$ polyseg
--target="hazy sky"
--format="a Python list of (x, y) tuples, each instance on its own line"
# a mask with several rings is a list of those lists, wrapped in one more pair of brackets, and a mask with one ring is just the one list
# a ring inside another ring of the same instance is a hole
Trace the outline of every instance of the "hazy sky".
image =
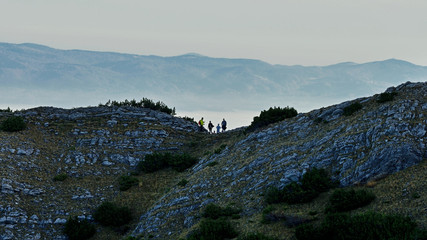
[(427, 1), (423, 0), (262, 0), (219, 0), (213, 1), (193, 0), (0, 0), (0, 41), (12, 43), (33, 42), (61, 49), (80, 49), (102, 51), (110, 51), (148, 55), (173, 56), (193, 52), (212, 57), (241, 58), (259, 59), (274, 64), (295, 65), (327, 65), (345, 61), (365, 62), (395, 58), (409, 61), (419, 65), (427, 65)]

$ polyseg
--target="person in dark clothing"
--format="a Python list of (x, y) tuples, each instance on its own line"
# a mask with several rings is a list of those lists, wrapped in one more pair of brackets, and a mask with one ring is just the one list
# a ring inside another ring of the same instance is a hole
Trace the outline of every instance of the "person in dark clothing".
[(224, 132), (226, 130), (227, 126), (227, 122), (225, 120), (224, 118), (221, 124), (222, 126), (222, 132)]
[(212, 130), (214, 126), (211, 122), (212, 121), (209, 121), (208, 128), (210, 133), (212, 133)]

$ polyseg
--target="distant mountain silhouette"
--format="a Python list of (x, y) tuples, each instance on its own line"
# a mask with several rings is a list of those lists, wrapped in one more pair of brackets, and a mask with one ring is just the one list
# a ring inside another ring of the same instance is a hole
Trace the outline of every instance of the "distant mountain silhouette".
[(206, 110), (213, 111), (236, 110), (260, 111), (270, 106), (293, 106), (299, 111), (306, 111), (334, 103), (383, 91), (388, 87), (408, 81), (427, 81), (427, 67), (415, 65), (411, 63), (395, 59), (361, 64), (347, 62), (328, 66), (295, 66), (273, 65), (258, 60), (242, 59), (213, 58), (193, 53), (171, 57), (148, 56), (116, 53), (75, 50), (59, 50), (36, 44), (18, 44), (0, 43), (0, 83), (2, 87), (0, 101), (3, 107), (18, 105), (32, 106), (49, 105), (64, 107), (95, 105), (105, 102), (109, 99), (120, 100), (147, 97), (163, 101), (170, 106), (175, 106), (178, 111), (195, 111)]

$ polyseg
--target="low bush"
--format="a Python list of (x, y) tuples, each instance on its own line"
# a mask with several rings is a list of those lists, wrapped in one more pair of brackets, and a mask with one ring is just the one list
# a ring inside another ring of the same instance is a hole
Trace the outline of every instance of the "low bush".
[(171, 157), (171, 153), (163, 153), (165, 154), (158, 153), (154, 153), (152, 154), (146, 155), (144, 160), (139, 162), (137, 166), (138, 170), (143, 172), (148, 173), (154, 172), (168, 167), (168, 162)]
[(184, 187), (188, 182), (188, 180), (184, 179), (182, 179), (179, 183), (178, 181), (178, 186), (180, 186)]
[(326, 212), (341, 212), (348, 211), (362, 207), (367, 205), (375, 199), (375, 195), (371, 192), (363, 189), (357, 191), (353, 189), (348, 190), (340, 189), (336, 189), (332, 194), (329, 199), (329, 203), (326, 209)]
[(53, 177), (53, 181), (63, 181), (67, 179), (68, 177), (68, 175), (64, 173), (60, 174), (59, 174)]
[(232, 217), (235, 215), (240, 213), (241, 211), (240, 209), (236, 209), (229, 206), (228, 206), (224, 208), (212, 203), (207, 205), (202, 215), (203, 217), (213, 219), (217, 219), (221, 217)]
[(416, 224), (409, 217), (405, 217), (398, 215), (385, 215), (373, 212), (368, 212), (366, 213), (352, 216), (348, 214), (342, 213), (329, 214), (319, 226), (315, 226), (310, 224), (306, 224), (296, 227), (295, 237), (299, 240), (342, 239), (363, 240), (369, 239), (376, 240), (387, 240), (391, 239), (400, 240), (406, 240), (424, 239), (427, 235), (427, 231), (423, 230), (417, 229)]
[(128, 223), (132, 220), (132, 215), (130, 209), (126, 207), (120, 207), (113, 203), (109, 202), (104, 202), (96, 209), (93, 215), (94, 219), (102, 225), (105, 226), (110, 226), (117, 227), (122, 226)]
[(207, 166), (212, 167), (216, 166), (217, 164), (218, 166), (218, 162), (216, 161), (211, 161), (213, 162), (209, 162), (207, 165)]
[(302, 186), (306, 189), (312, 189), (317, 192), (324, 192), (338, 185), (337, 184), (337, 183), (332, 181), (329, 175), (326, 171), (325, 169), (312, 168), (305, 173), (302, 178), (301, 181)]
[(199, 161), (198, 159), (187, 154), (183, 154), (173, 155), (170, 153), (156, 153), (152, 154), (146, 155), (144, 161), (139, 162), (137, 166), (138, 170), (146, 173), (150, 173), (170, 167), (179, 172), (181, 172), (192, 166)]
[(129, 189), (133, 186), (134, 186), (138, 185), (139, 181), (136, 177), (124, 175), (123, 175), (119, 177), (119, 187), (120, 191), (125, 191)]
[(222, 144), (219, 148), (214, 151), (215, 154), (219, 154), (228, 146), (226, 144)]
[(86, 220), (79, 221), (76, 217), (72, 218), (70, 217), (65, 224), (65, 227), (63, 231), (64, 234), (67, 235), (70, 240), (82, 240), (89, 239), (96, 234), (96, 229), (94, 225), (90, 223)]
[(284, 108), (277, 107), (271, 108), (270, 106), (269, 110), (263, 110), (260, 114), (259, 116), (254, 117), (252, 122), (250, 126), (245, 130), (250, 131), (254, 131), (254, 130), (268, 125), (274, 123), (281, 121), (285, 119), (290, 118), (297, 116), (297, 111), (293, 108), (288, 107)]
[(209, 219), (203, 219), (200, 224), (199, 228), (188, 237), (188, 240), (218, 240), (231, 239), (237, 237), (238, 233), (231, 224), (229, 220), (224, 218), (213, 219), (207, 218)]
[(123, 102), (118, 102), (114, 100), (113, 101), (109, 100), (107, 103), (103, 104), (99, 104), (100, 107), (110, 107), (114, 106), (118, 107), (127, 106), (136, 107), (147, 108), (158, 111), (164, 112), (171, 115), (175, 115), (176, 113), (175, 108), (170, 108), (165, 104), (161, 101), (155, 102), (152, 100), (147, 98), (143, 98), (143, 99), (137, 102), (135, 99), (122, 101)]
[(10, 117), (9, 117), (0, 124), (0, 129), (7, 132), (15, 132), (20, 131), (26, 129), (26, 124), (24, 120), (21, 116), (12, 116)]
[(185, 170), (189, 168), (198, 162), (198, 160), (196, 157), (192, 157), (191, 155), (184, 153), (185, 154), (173, 155), (167, 163), (171, 168), (179, 172), (183, 172)]
[(236, 239), (239, 240), (275, 240), (278, 238), (269, 237), (261, 233), (249, 233), (249, 234), (242, 236), (240, 236)]
[(324, 192), (336, 185), (336, 183), (333, 183), (330, 178), (326, 171), (322, 169), (313, 168), (305, 173), (301, 179), (301, 183), (293, 182), (280, 189), (274, 187), (270, 187), (266, 192), (264, 197), (266, 202), (270, 204), (284, 202), (290, 204), (294, 204), (310, 202), (315, 198), (322, 192)]
[(9, 106), (7, 109), (0, 109), (0, 112), (12, 112), (12, 111)]
[(362, 109), (363, 108), (362, 104), (361, 104), (358, 102), (354, 103), (352, 103), (352, 104), (348, 106), (343, 109), (343, 115), (345, 116), (349, 116), (358, 111)]
[(315, 189), (308, 187), (302, 184), (300, 184), (296, 182), (292, 182), (284, 187), (282, 191), (283, 201), (289, 204), (291, 204), (306, 203), (311, 201), (315, 198), (320, 194), (320, 191), (316, 191)]
[(382, 93), (378, 96), (377, 101), (379, 103), (384, 103), (389, 101), (393, 101), (395, 96), (398, 94), (395, 92), (385, 92), (383, 93)]

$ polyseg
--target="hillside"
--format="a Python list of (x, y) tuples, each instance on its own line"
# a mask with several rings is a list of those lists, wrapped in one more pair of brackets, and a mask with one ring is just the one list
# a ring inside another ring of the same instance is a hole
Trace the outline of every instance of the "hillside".
[[(268, 186), (281, 186), (298, 179), (309, 169), (314, 167), (326, 169), (341, 186), (364, 186), (368, 182), (377, 195), (377, 200), (367, 208), (387, 213), (398, 213), (410, 216), (423, 228), (427, 229), (425, 181), (427, 150), (426, 145), (427, 83), (406, 83), (386, 91), (398, 93), (392, 102), (377, 103), (378, 95), (362, 98), (309, 112), (251, 133), (245, 133), (242, 129), (214, 135), (198, 133), (196, 123), (144, 108), (120, 107), (99, 107), (66, 109), (42, 107), (10, 113), (0, 113), (0, 121), (11, 115), (23, 116), (28, 125), (27, 129), (16, 133), (0, 132), (0, 172), (1, 176), (0, 203), (0, 239), (65, 239), (61, 231), (70, 215), (91, 221), (94, 209), (105, 201), (111, 201), (130, 207), (135, 218), (128, 228), (120, 231), (137, 236), (158, 239), (176, 239), (184, 237), (198, 226), (204, 207), (210, 203), (226, 206), (231, 205), (242, 208), (241, 219), (233, 220), (241, 232), (260, 229), (277, 236), (291, 236), (294, 229), (283, 227), (280, 223), (263, 226), (260, 222), (261, 211), (267, 206), (262, 195)], [(201, 159), (195, 166), (181, 173), (169, 169), (151, 173), (142, 173), (137, 176), (140, 184), (127, 191), (119, 191), (118, 177), (134, 172), (137, 162), (144, 161), (145, 155), (157, 152), (187, 152)], [(307, 215), (309, 211), (321, 209), (327, 194), (313, 204), (287, 208), (287, 214)], [(119, 239), (123, 236), (113, 230), (97, 225), (98, 232), (94, 239)], [(344, 109), (356, 102), (362, 104), (362, 109), (349, 116), (343, 116)], [(68, 177), (63, 181), (54, 181), (53, 177), (64, 174)], [(185, 186), (178, 184), (182, 179), (189, 181)]]
[[(394, 101), (380, 104), (376, 101), (378, 96), (363, 98), (302, 114), (260, 131), (249, 134), (227, 148), (219, 154), (211, 154), (204, 158), (188, 173), (187, 178), (190, 184), (182, 188), (176, 188), (161, 198), (147, 213), (142, 216), (134, 234), (146, 236), (155, 236), (161, 239), (175, 239), (185, 233), (198, 223), (203, 207), (212, 202), (224, 206), (235, 204), (244, 209), (242, 213), (248, 222), (241, 222), (242, 227), (249, 222), (259, 222), (256, 217), (265, 206), (262, 195), (269, 185), (282, 186), (301, 177), (304, 172), (313, 167), (327, 169), (334, 179), (338, 180), (341, 186), (348, 186), (376, 181), (394, 173), (421, 163), (427, 158), (426, 139), (427, 83), (414, 84), (408, 83), (395, 88), (389, 88), (388, 92), (396, 91), (398, 95)], [(405, 182), (405, 186), (390, 187), (389, 192), (382, 197), (386, 199), (397, 199), (406, 202), (407, 198), (399, 198), (400, 194), (408, 194), (407, 191), (415, 191), (423, 196), (409, 210), (406, 205), (383, 206), (391, 213), (410, 213), (426, 227), (425, 203), (418, 202), (425, 198), (425, 163), (414, 177), (414, 182)], [(364, 108), (350, 116), (343, 116), (343, 109), (356, 101), (361, 103)], [(211, 162), (216, 162), (216, 166), (210, 167)]]

